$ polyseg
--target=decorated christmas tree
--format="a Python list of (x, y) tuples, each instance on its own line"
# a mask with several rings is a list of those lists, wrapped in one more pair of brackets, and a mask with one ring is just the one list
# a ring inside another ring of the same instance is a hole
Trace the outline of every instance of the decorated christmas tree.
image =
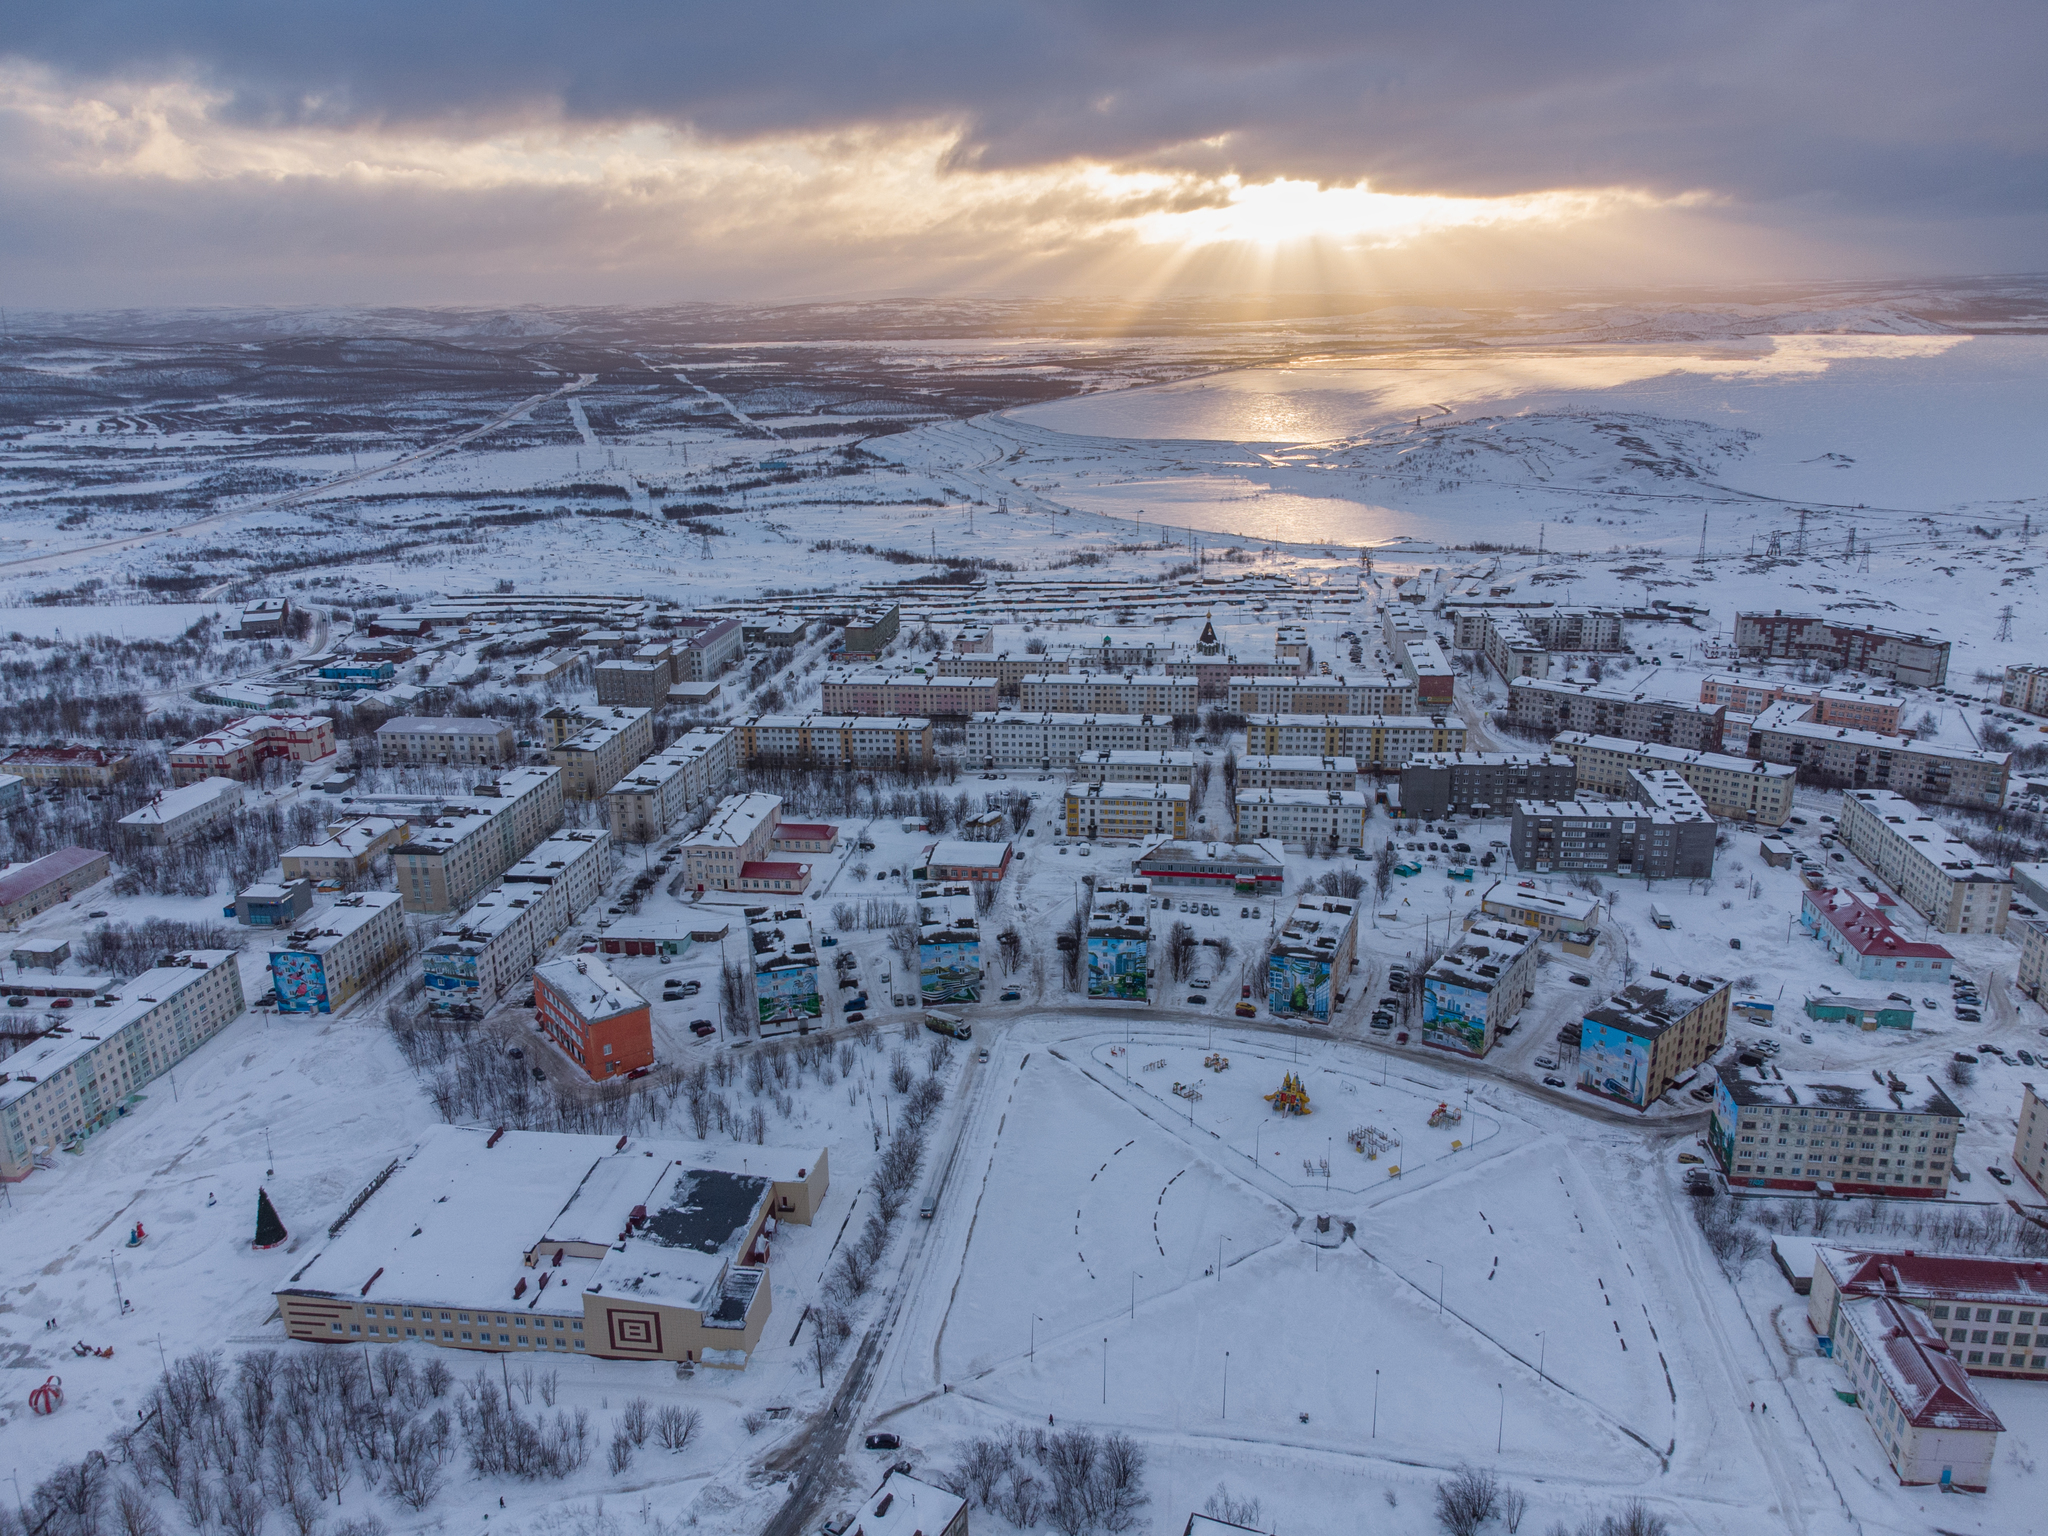
[(255, 1234), (252, 1247), (259, 1250), (273, 1248), (286, 1241), (288, 1234), (265, 1190), (259, 1188), (259, 1199)]

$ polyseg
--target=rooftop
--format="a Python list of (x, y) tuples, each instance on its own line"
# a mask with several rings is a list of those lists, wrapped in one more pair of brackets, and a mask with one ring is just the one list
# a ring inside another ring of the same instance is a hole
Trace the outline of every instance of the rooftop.
[(482, 717), (422, 717), (400, 716), (386, 721), (378, 730), (379, 736), (389, 733), (393, 735), (421, 734), (495, 736), (511, 728), (502, 722)]
[(771, 820), (779, 815), (782, 802), (779, 795), (748, 793), (726, 797), (713, 812), (705, 826), (685, 840), (684, 846), (690, 848), (736, 848), (745, 843), (765, 820)]
[(1568, 893), (1560, 894), (1529, 887), (1523, 883), (1498, 880), (1482, 896), (1482, 908), (1489, 903), (1551, 913), (1563, 921), (1582, 926), (1590, 923), (1599, 912), (1602, 903), (1596, 898)]
[(1901, 1411), (1912, 1424), (1922, 1428), (2000, 1432), (2004, 1427), (1994, 1412), (1980, 1399), (1966, 1372), (1950, 1352), (1948, 1344), (1918, 1310), (1888, 1298), (1868, 1297), (1844, 1302), (1843, 1315), (1864, 1342), (1872, 1360)]
[(0, 905), (10, 904), (86, 867), (95, 860), (106, 857), (101, 851), (82, 847), (71, 847), (56, 850), (29, 862), (0, 869)]
[(1960, 1121), (1963, 1113), (1930, 1078), (1925, 1091), (1908, 1088), (1893, 1091), (1878, 1083), (1827, 1078), (1811, 1074), (1790, 1074), (1765, 1080), (1743, 1076), (1740, 1066), (1723, 1066), (1718, 1069), (1720, 1085), (1737, 1107), (1799, 1107), (1922, 1114)]
[(847, 1536), (940, 1536), (967, 1506), (963, 1498), (907, 1474), (892, 1470), (872, 1496), (864, 1501)]
[(1816, 740), (1837, 741), (1882, 752), (2002, 766), (2008, 764), (2011, 754), (1941, 744), (1936, 742), (1921, 743), (1907, 738), (1858, 729), (1812, 723), (1804, 718), (1815, 706), (1803, 701), (1788, 700), (1770, 706), (1756, 716), (1752, 729), (1757, 732), (1774, 732)]
[(1792, 777), (1797, 771), (1792, 765), (1767, 763), (1759, 760), (1702, 750), (1692, 750), (1630, 739), (1580, 732), (1564, 732), (1554, 738), (1553, 745), (1561, 750), (1573, 747), (1581, 747), (1626, 755), (1672, 765), (1698, 766), (1763, 777)]
[(1611, 996), (1607, 1003), (1587, 1010), (1584, 1016), (1585, 1021), (1611, 1028), (1645, 1039), (1654, 1039), (1678, 1023), (1717, 992), (1725, 992), (1731, 984), (1719, 978), (1702, 978), (1713, 984), (1707, 993), (1698, 993), (1688, 988), (1679, 992), (1674, 1002), (1671, 989), (1632, 984)]
[(586, 1021), (602, 1020), (647, 1007), (647, 999), (615, 975), (598, 955), (579, 956), (545, 962), (534, 970), (536, 979), (545, 982), (562, 1001)]
[(162, 824), (211, 803), (226, 794), (238, 798), (243, 787), (237, 780), (211, 775), (191, 784), (157, 792), (147, 805), (120, 818), (119, 825), (140, 827)]
[(1908, 940), (1898, 933), (1885, 912), (1848, 891), (1830, 888), (1806, 892), (1801, 903), (1841, 935), (1844, 942), (1862, 956), (1878, 955), (1899, 958), (1952, 959), (1952, 954), (1940, 945)]
[(1826, 1266), (1838, 1287), (1846, 1293), (1957, 1300), (2028, 1307), (2048, 1306), (2048, 1264), (2038, 1259), (1821, 1247), (1816, 1250), (1817, 1261)]
[(77, 1010), (59, 1026), (68, 1032), (45, 1035), (0, 1061), (0, 1108), (22, 1098), (41, 1081), (64, 1070), (104, 1041), (221, 964), (234, 964), (234, 951), (196, 951), (175, 956), (175, 964), (148, 969), (104, 996), (115, 999), (110, 1006)]
[(358, 929), (373, 921), (386, 909), (397, 905), (402, 898), (395, 892), (369, 891), (340, 897), (325, 911), (310, 916), (307, 925), (295, 930), (274, 945), (273, 952), (296, 951), (321, 954), (334, 947)]

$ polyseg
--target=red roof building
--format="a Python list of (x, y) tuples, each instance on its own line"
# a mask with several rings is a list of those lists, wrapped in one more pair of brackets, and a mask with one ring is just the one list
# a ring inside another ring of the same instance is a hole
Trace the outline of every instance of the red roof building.
[(807, 890), (813, 868), (807, 863), (771, 861), (747, 861), (741, 865), (737, 889), (751, 891), (770, 891), (795, 895), (803, 894)]
[(1834, 953), (1839, 963), (1860, 979), (1908, 984), (1937, 981), (1949, 976), (1953, 962), (1952, 954), (1940, 945), (1909, 940), (1898, 932), (1885, 909), (1896, 904), (1881, 893), (1873, 904), (1847, 891), (1829, 888), (1804, 892), (1801, 914), (1802, 925)]
[(1922, 1312), (1963, 1369), (1974, 1375), (2048, 1379), (2048, 1262), (2020, 1258), (1876, 1251), (1820, 1247), (1809, 1302), (1809, 1324), (1826, 1337), (1836, 1325), (1837, 1298), (1887, 1297)]
[(1856, 1400), (1903, 1485), (1936, 1484), (1979, 1493), (1987, 1487), (2002, 1422), (1979, 1397), (1949, 1344), (1917, 1309), (1887, 1297), (1848, 1298), (1837, 1308), (1834, 1356), (1856, 1385)]
[(129, 756), (90, 746), (24, 747), (0, 759), (0, 771), (42, 785), (105, 787), (127, 772), (131, 761)]
[(773, 852), (830, 853), (836, 849), (840, 829), (834, 824), (821, 824), (781, 822), (774, 829), (771, 845)]

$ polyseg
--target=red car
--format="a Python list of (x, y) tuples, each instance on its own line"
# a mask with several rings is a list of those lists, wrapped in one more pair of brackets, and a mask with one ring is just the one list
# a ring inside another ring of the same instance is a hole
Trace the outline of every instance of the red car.
[(1409, 1039), (1408, 1031), (1401, 1031), (1396, 1036), (1396, 1043), (1405, 1045)]
[(636, 1080), (648, 1076), (652, 1068), (644, 1066), (634, 1068), (626, 1074), (627, 1080)]

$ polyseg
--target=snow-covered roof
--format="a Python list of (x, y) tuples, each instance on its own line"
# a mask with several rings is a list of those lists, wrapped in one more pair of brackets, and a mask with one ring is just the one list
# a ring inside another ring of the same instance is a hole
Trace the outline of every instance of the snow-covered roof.
[(1850, 948), (1863, 956), (1878, 955), (1901, 958), (1952, 959), (1950, 952), (1938, 944), (1908, 940), (1894, 928), (1889, 917), (1877, 906), (1864, 902), (1852, 892), (1833, 888), (1805, 892), (1801, 904), (1836, 931)]
[[(1010, 857), (1011, 847), (1007, 841), (989, 842), (974, 842), (959, 840), (944, 840), (926, 847), (924, 862), (928, 866), (975, 868), (997, 868), (1005, 864)], [(1147, 790), (1153, 786), (1138, 786)]]
[(69, 847), (56, 850), (37, 859), (5, 869), (0, 875), (0, 908), (13, 903), (106, 857), (102, 851), (80, 847)]
[(1718, 1071), (1721, 1086), (1736, 1106), (1765, 1108), (1790, 1107), (1877, 1111), (1934, 1116), (1961, 1121), (1962, 1112), (1930, 1078), (1925, 1091), (1904, 1088), (1895, 1094), (1875, 1081), (1844, 1080), (1809, 1074), (1790, 1074), (1765, 1080), (1743, 1077), (1739, 1067), (1721, 1066)]
[(1919, 1311), (1887, 1298), (1860, 1298), (1843, 1302), (1841, 1313), (1844, 1323), (1855, 1332), (1888, 1391), (1907, 1420), (1917, 1428), (2001, 1432), (2005, 1426), (1977, 1394), (1966, 1372), (1950, 1352), (1947, 1343)]
[(341, 897), (328, 909), (310, 920), (305, 928), (294, 931), (276, 945), (273, 952), (288, 951), (323, 954), (362, 927), (377, 920), (385, 910), (397, 905), (402, 900), (397, 892), (367, 891)]
[(206, 977), (217, 966), (234, 963), (235, 952), (207, 950), (177, 955), (175, 964), (147, 969), (108, 995), (115, 999), (109, 1006), (89, 1008), (63, 1020), (70, 1033), (45, 1035), (7, 1057), (0, 1069), (0, 1109), (21, 1098), (53, 1074), (62, 1071), (150, 1011)]
[(158, 792), (144, 807), (119, 818), (120, 825), (136, 827), (160, 825), (210, 804), (224, 796), (239, 800), (242, 790), (241, 782), (223, 777), (211, 776), (190, 784)]
[(1601, 908), (1601, 902), (1596, 898), (1568, 893), (1556, 893), (1523, 887), (1520, 883), (1500, 880), (1488, 888), (1481, 900), (1482, 911), (1495, 906), (1544, 912), (1555, 915), (1560, 921), (1580, 926), (1589, 924)]
[(893, 1469), (875, 1492), (863, 1504), (847, 1536), (940, 1536), (967, 1506), (962, 1497)]
[(683, 845), (687, 848), (735, 848), (743, 845), (763, 821), (778, 818), (782, 802), (780, 797), (770, 794), (750, 793), (731, 796), (720, 802), (703, 828), (686, 839)]
[(648, 1007), (647, 999), (613, 973), (600, 957), (579, 955), (546, 962), (534, 969), (536, 980), (546, 983), (557, 998), (586, 1022), (595, 1022)]
[(451, 735), (496, 736), (511, 729), (505, 723), (482, 717), (421, 717), (401, 716), (387, 720), (378, 730), (378, 735)]
[(1792, 777), (1797, 771), (1793, 765), (1768, 763), (1760, 760), (1703, 750), (1691, 750), (1663, 744), (1582, 732), (1563, 732), (1553, 738), (1553, 745), (1561, 751), (1576, 746), (1653, 760), (1664, 764), (1708, 767), (1763, 777)]
[(1972, 1303), (2024, 1307), (2048, 1307), (2048, 1261), (2013, 1257), (1875, 1250), (1822, 1246), (1816, 1249), (1816, 1260), (1827, 1268), (1837, 1287), (1847, 1294), (1900, 1297), (1915, 1300), (1968, 1301)]

